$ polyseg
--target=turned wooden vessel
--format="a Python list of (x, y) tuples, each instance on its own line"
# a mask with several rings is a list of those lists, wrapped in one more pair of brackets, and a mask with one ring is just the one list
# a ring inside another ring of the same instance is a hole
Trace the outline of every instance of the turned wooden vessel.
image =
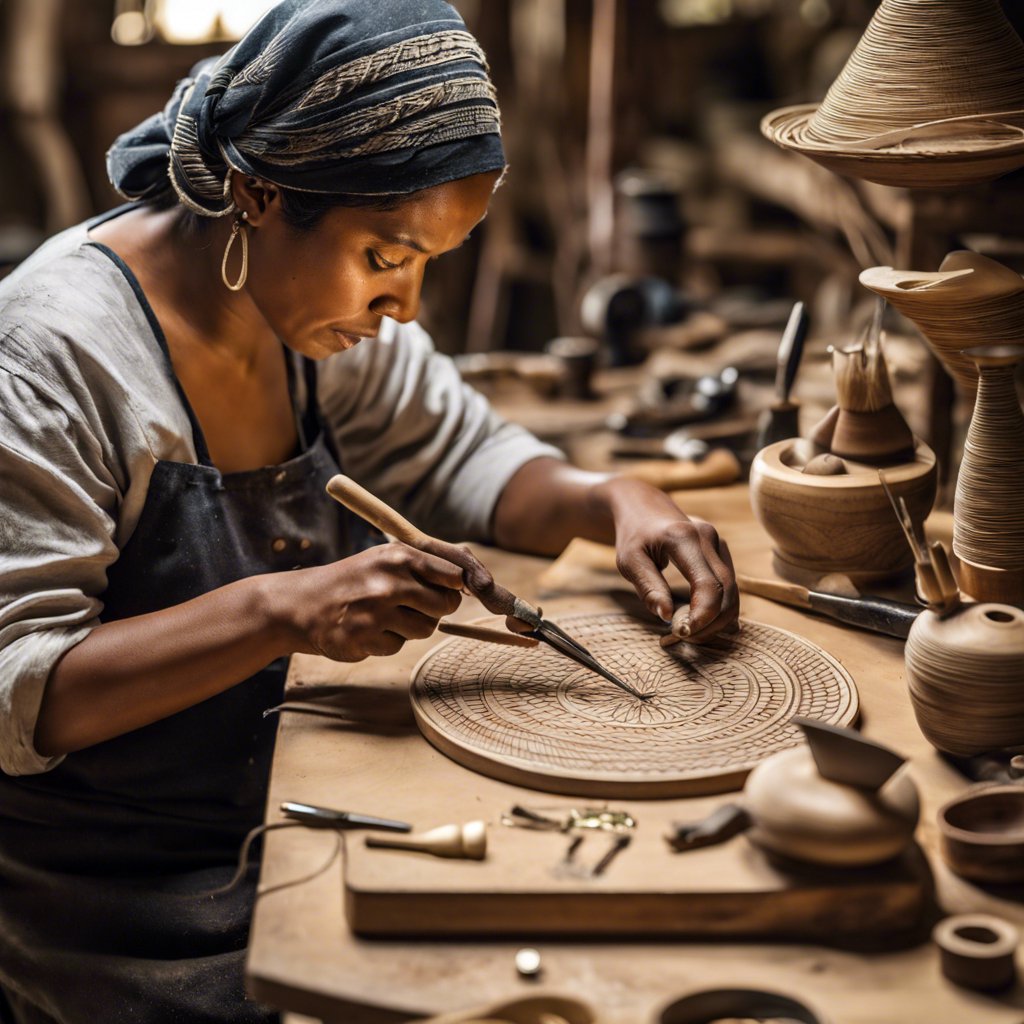
[(965, 444), (954, 500), (953, 550), (959, 560), (958, 578), (961, 589), (977, 600), (1024, 605), (1024, 419), (1016, 389), (1014, 371), (1024, 352), (1016, 346), (987, 346), (964, 350), (979, 368), (978, 393)]
[(857, 867), (879, 864), (897, 857), (911, 844), (919, 816), (918, 792), (901, 756), (851, 730), (796, 716), (794, 721), (805, 734), (808, 745), (781, 752), (757, 765), (745, 784), (742, 803), (722, 806), (701, 823), (676, 825), (675, 832), (666, 838), (680, 852), (722, 842), (744, 830), (752, 843), (781, 858), (828, 867)]
[(772, 852), (803, 861), (831, 866), (860, 866), (884, 862), (898, 855), (911, 842), (920, 813), (916, 787), (904, 765), (878, 790), (844, 784), (822, 776), (809, 747), (799, 747), (773, 756), (753, 770), (744, 788), (745, 803), (755, 824), (747, 836), (759, 846)]
[(949, 617), (941, 618), (929, 609), (922, 612), (912, 626), (906, 645), (906, 672), (912, 704), (920, 727), (927, 739), (938, 749), (955, 755), (969, 755), (1024, 744), (1024, 611), (1013, 606), (993, 604), (966, 605)]
[(1008, 267), (975, 252), (960, 250), (948, 253), (937, 272), (874, 267), (861, 272), (860, 283), (886, 300), (915, 324), (932, 350), (965, 393), (973, 394), (977, 382), (977, 365), (962, 352), (968, 344), (1022, 344), (1024, 337), (1024, 278)]
[(980, 785), (948, 802), (938, 812), (940, 847), (944, 860), (955, 873), (970, 880), (988, 883), (1011, 883), (1024, 881), (1024, 785)]
[[(756, 516), (774, 541), (774, 569), (781, 577), (807, 585), (815, 585), (820, 577), (831, 573), (844, 573), (857, 585), (881, 581), (910, 570), (914, 559), (880, 481), (877, 465), (842, 459), (843, 471), (823, 474), (803, 471), (818, 453), (810, 439), (791, 439), (768, 446), (755, 457), (750, 474), (751, 501)], [(919, 439), (915, 439), (913, 459), (884, 468), (885, 479), (896, 498), (904, 497), (913, 522), (918, 529), (931, 510), (936, 491), (936, 463), (933, 451)]]
[(551, 995), (539, 995), (490, 1005), (486, 1007), (452, 1013), (424, 1020), (421, 1024), (593, 1024), (597, 1019), (594, 1009), (579, 1000)]

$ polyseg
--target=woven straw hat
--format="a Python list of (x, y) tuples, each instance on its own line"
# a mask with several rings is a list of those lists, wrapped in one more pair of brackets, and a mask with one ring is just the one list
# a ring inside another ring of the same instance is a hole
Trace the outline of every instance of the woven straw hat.
[(997, 0), (883, 0), (859, 43), (820, 105), (803, 105), (774, 111), (762, 120), (762, 133), (776, 144), (803, 154), (840, 173), (886, 184), (914, 187), (948, 187), (990, 180), (1024, 165), (1024, 44), (1006, 19)]

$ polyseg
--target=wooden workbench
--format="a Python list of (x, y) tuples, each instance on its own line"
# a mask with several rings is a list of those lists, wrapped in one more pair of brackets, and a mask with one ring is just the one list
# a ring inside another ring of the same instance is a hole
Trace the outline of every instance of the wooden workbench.
[[(834, 1024), (968, 1024), (1019, 1024), (1024, 1018), (1024, 986), (994, 997), (956, 989), (939, 974), (937, 949), (928, 941), (893, 952), (855, 952), (808, 945), (738, 942), (538, 942), (545, 970), (538, 982), (517, 977), (512, 956), (526, 942), (429, 942), (361, 940), (352, 937), (344, 920), (342, 874), (334, 833), (290, 829), (268, 835), (250, 946), (248, 981), (251, 995), (273, 1006), (345, 1024), (403, 1020), (543, 992), (579, 997), (595, 1007), (603, 1024), (655, 1024), (661, 1007), (690, 992), (717, 987), (760, 987), (803, 998)], [(297, 656), (290, 675), (293, 700), (324, 686), (341, 686), (336, 702), (363, 726), (298, 714), (283, 714), (271, 782), (269, 820), (276, 820), (281, 800), (296, 800), (393, 817), (419, 806), (418, 824), (457, 820), (444, 812), (476, 804), (479, 816), (493, 820), (513, 802), (560, 802), (459, 769), (427, 745), (412, 723), (406, 692), (411, 668), (433, 641), (411, 643), (397, 656), (350, 665)], [(1024, 904), (987, 893), (950, 874), (937, 855), (936, 808), (969, 784), (937, 756), (916, 727), (906, 690), (901, 641), (856, 632), (757, 598), (743, 598), (743, 616), (801, 633), (835, 655), (853, 675), (861, 695), (863, 732), (908, 756), (923, 799), (918, 839), (932, 863), (939, 905), (948, 912), (989, 911), (1024, 927)], [(745, 485), (689, 493), (684, 507), (714, 522), (730, 544), (739, 572), (770, 576), (768, 538), (752, 519)], [(486, 551), (483, 556), (500, 580), (530, 599), (546, 560)], [(693, 820), (723, 800), (709, 797), (684, 802)], [(553, 617), (589, 598), (544, 604)], [(470, 619), (482, 613), (475, 601), (466, 600), (456, 617)]]

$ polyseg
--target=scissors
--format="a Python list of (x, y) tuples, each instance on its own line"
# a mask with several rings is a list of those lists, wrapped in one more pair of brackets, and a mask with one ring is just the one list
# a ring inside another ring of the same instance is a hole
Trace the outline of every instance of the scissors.
[(637, 699), (646, 700), (651, 696), (635, 689), (599, 662), (589, 650), (554, 623), (542, 617), (541, 611), (495, 582), (479, 561), (468, 549), (435, 538), (421, 531), (388, 505), (347, 476), (340, 474), (331, 478), (326, 489), (330, 496), (376, 528), (421, 551), (441, 557), (463, 568), (467, 587), (489, 611), (517, 619), (531, 627), (529, 631), (521, 633), (443, 622), (439, 628), (448, 633), (515, 646), (531, 646), (542, 641), (565, 656), (593, 671)]

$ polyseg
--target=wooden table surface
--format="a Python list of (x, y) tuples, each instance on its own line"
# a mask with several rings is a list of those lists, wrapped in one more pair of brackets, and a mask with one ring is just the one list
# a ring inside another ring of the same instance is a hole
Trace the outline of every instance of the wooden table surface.
[[(765, 988), (803, 999), (833, 1024), (1023, 1024), (1024, 986), (993, 996), (959, 990), (940, 976), (937, 949), (927, 940), (911, 948), (885, 952), (855, 952), (804, 944), (757, 942), (539, 942), (545, 970), (538, 982), (520, 979), (512, 959), (524, 942), (360, 940), (350, 935), (344, 919), (341, 863), (335, 833), (290, 828), (267, 836), (247, 969), (250, 994), (270, 1005), (334, 1022), (401, 1021), (544, 992), (580, 998), (594, 1006), (603, 1024), (655, 1024), (663, 1006), (691, 992), (718, 987)], [(444, 813), (476, 803), (480, 817), (492, 819), (513, 803), (563, 803), (461, 769), (428, 746), (411, 723), (407, 695), (410, 669), (434, 641), (409, 643), (399, 655), (352, 665), (296, 656), (290, 676), (290, 700), (316, 694), (321, 687), (340, 687), (335, 700), (355, 724), (301, 714), (283, 714), (270, 787), (268, 820), (277, 820), (280, 801), (294, 800), (400, 818), (395, 809), (421, 808), (420, 823), (459, 820)], [(803, 634), (838, 658), (855, 678), (861, 699), (863, 733), (907, 755), (922, 796), (922, 814), (917, 836), (933, 867), (938, 905), (948, 913), (984, 911), (1000, 914), (1024, 929), (1024, 903), (1000, 898), (951, 875), (938, 856), (935, 818), (938, 807), (969, 784), (934, 752), (916, 726), (906, 689), (901, 641), (868, 635), (754, 597), (743, 598), (743, 616)], [(731, 546), (738, 572), (770, 576), (769, 541), (750, 513), (746, 486), (688, 492), (683, 507), (714, 522)], [(499, 580), (529, 599), (548, 561), (487, 550), (482, 554)], [(544, 602), (549, 616), (603, 605), (599, 595)], [(694, 820), (722, 801), (720, 796), (685, 801)], [(467, 599), (455, 617), (468, 620), (484, 613), (475, 600)]]

